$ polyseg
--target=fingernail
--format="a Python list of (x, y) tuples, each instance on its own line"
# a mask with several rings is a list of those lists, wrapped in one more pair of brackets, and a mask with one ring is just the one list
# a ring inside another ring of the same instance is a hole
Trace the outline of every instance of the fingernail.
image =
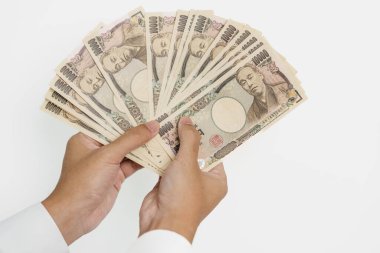
[(159, 130), (160, 126), (159, 122), (155, 121), (157, 120), (153, 120), (151, 121), (150, 121), (146, 123), (145, 124), (145, 125), (149, 130), (152, 134), (156, 134)]
[(183, 117), (181, 118), (179, 123), (183, 125), (193, 125), (193, 124), (192, 120), (188, 117)]

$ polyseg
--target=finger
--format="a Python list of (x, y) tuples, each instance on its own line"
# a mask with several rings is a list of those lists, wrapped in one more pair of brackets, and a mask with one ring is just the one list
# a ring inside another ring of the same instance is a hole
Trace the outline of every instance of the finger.
[(178, 126), (178, 133), (180, 141), (180, 147), (179, 151), (177, 155), (178, 160), (180, 160), (190, 162), (195, 162), (197, 161), (200, 142), (200, 135), (199, 133), (193, 125), (191, 119), (187, 117), (184, 117), (180, 119)]
[(125, 179), (132, 175), (133, 174), (138, 170), (142, 168), (142, 166), (128, 159), (124, 159), (120, 165), (121, 171), (123, 172), (124, 176)]
[(103, 147), (103, 150), (109, 162), (120, 163), (125, 156), (127, 154), (146, 143), (154, 137), (158, 133), (159, 129), (159, 123), (156, 121), (150, 121), (145, 124), (129, 129), (127, 132), (111, 143)]

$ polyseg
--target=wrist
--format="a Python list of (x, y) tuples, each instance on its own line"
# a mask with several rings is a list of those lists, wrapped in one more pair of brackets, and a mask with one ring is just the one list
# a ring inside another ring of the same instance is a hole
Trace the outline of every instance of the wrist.
[(53, 219), (60, 231), (68, 246), (84, 234), (81, 224), (81, 220), (78, 216), (76, 211), (72, 209), (72, 205), (63, 199), (52, 195), (45, 199), (42, 203), (50, 215)]

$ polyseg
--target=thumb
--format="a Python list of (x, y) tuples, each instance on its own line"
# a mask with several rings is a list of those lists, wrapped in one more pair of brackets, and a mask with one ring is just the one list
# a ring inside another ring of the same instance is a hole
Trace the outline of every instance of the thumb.
[(177, 157), (180, 160), (192, 162), (197, 162), (199, 148), (200, 142), (200, 135), (199, 133), (193, 125), (191, 119), (187, 117), (184, 117), (180, 119), (178, 126), (178, 131), (180, 142), (180, 147), (178, 152)]
[(109, 162), (113, 162), (118, 163), (122, 161), (127, 154), (146, 143), (154, 137), (158, 132), (160, 127), (158, 121), (151, 121), (133, 128), (128, 129), (124, 134), (111, 143), (103, 147), (103, 151), (107, 158)]

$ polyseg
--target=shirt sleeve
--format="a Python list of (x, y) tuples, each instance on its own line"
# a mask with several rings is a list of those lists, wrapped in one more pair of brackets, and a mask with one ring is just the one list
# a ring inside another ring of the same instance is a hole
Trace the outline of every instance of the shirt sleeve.
[(64, 239), (54, 221), (50, 215), (41, 203), (39, 203), (23, 210), (17, 214), (1, 222), (0, 223), (0, 253), (33, 253), (37, 252), (42, 253), (65, 253), (69, 252), (68, 247)]
[(137, 240), (127, 252), (130, 253), (192, 253), (192, 247), (188, 240), (182, 236), (174, 232), (165, 230), (155, 230), (150, 232), (146, 233), (139, 238)]

